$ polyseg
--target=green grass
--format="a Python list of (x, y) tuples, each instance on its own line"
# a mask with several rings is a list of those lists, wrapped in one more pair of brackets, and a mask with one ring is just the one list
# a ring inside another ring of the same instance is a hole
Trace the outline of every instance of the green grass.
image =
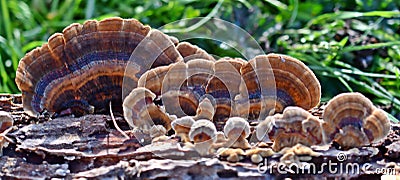
[[(85, 1), (79, 0), (53, 1), (27, 0), (1, 0), (0, 24), (0, 92), (13, 93), (19, 92), (14, 82), (15, 74), (19, 59), (23, 57), (25, 53), (44, 43), (51, 34), (62, 31), (64, 27), (74, 22), (83, 22), (87, 19), (102, 19), (113, 16), (119, 16), (125, 18), (135, 18), (155, 28), (183, 18), (204, 17), (217, 17), (233, 23), (248, 31), (262, 46), (266, 52), (274, 52), (287, 54), (303, 60), (315, 73), (323, 86), (323, 100), (327, 100), (340, 92), (355, 91), (362, 92), (392, 115), (399, 118), (400, 106), (400, 2), (393, 0), (376, 1), (372, 0), (353, 0), (349, 1), (327, 0), (261, 0), (229, 0), (221, 1), (180, 0), (176, 1), (158, 0), (153, 0), (142, 2), (132, 0), (123, 2), (115, 0), (91, 0)], [(241, 56), (232, 49), (221, 48), (220, 43), (207, 40), (191, 40), (213, 54), (220, 55)]]

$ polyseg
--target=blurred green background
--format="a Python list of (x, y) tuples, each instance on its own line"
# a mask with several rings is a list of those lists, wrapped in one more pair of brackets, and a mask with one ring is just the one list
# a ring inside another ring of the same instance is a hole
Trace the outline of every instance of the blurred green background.
[[(347, 1), (327, 0), (232, 0), (219, 1), (181, 0), (176, 1), (160, 0), (141, 1), (137, 0), (96, 0), (0, 0), (0, 92), (7, 93), (19, 93), (14, 81), (15, 75), (19, 60), (28, 52), (46, 42), (49, 36), (56, 32), (61, 32), (63, 28), (74, 22), (82, 23), (88, 19), (96, 19), (100, 20), (109, 17), (118, 16), (124, 18), (135, 18), (152, 27), (157, 28), (163, 25), (183, 18), (204, 17), (217, 17), (233, 23), (241, 27), (251, 34), (259, 43), (266, 53), (273, 52), (287, 54), (300, 59), (308, 65), (316, 74), (322, 85), (323, 101), (327, 101), (333, 96), (341, 92), (355, 91), (361, 92), (370, 98), (378, 105), (398, 119), (400, 118), (400, 14), (399, 10), (400, 0), (351, 0)], [(211, 40), (192, 40), (195, 44), (218, 56), (241, 56), (236, 51)]]

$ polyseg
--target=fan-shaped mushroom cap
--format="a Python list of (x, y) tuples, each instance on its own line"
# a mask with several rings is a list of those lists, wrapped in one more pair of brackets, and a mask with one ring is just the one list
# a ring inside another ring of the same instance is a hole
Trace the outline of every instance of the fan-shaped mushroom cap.
[(177, 49), (184, 59), (185, 62), (187, 62), (194, 59), (203, 59), (213, 61), (215, 61), (215, 59), (205, 51), (197, 46), (195, 45), (193, 45), (187, 42), (182, 42), (177, 45)]
[(292, 57), (286, 55), (272, 54), (268, 54), (267, 58), (273, 70), (276, 84), (277, 96), (276, 112), (282, 112), (285, 107), (293, 105), (298, 106), (304, 109), (310, 109), (316, 106), (320, 103), (321, 93), (321, 88), (320, 84), (318, 80), (314, 74), (305, 64), (298, 60)]
[(234, 115), (234, 105), (233, 101), (235, 96), (239, 94), (239, 87), (242, 81), (242, 77), (240, 73), (240, 69), (242, 65), (246, 63), (243, 59), (237, 58), (222, 58), (215, 62), (215, 70), (214, 75), (209, 81), (206, 88), (206, 92), (212, 96), (213, 96), (216, 102), (216, 112), (214, 116), (214, 121), (218, 122), (219, 121), (224, 122), (230, 117)]
[(228, 119), (225, 126), (224, 127), (224, 135), (230, 139), (242, 138), (246, 138), (249, 136), (250, 132), (250, 126), (248, 122), (244, 119), (240, 117), (232, 117)]
[(212, 122), (208, 120), (197, 120), (192, 126), (190, 130), (189, 135), (190, 140), (194, 142), (196, 151), (202, 156), (210, 154), (211, 146), (212, 148), (213, 143), (215, 143), (217, 139), (216, 136), (217, 133), (215, 125)]
[[(16, 76), (16, 83), (22, 92), (24, 109), (28, 114), (33, 116), (45, 111), (60, 113), (68, 110), (77, 115), (95, 112), (107, 112), (110, 100), (116, 111), (122, 112), (121, 103), (123, 78), (135, 86), (139, 76), (150, 67), (144, 67), (145, 62), (135, 63), (131, 68), (133, 73), (125, 73), (125, 69), (129, 61), (146, 57), (131, 57), (132, 53), (141, 42), (146, 39), (145, 49), (162, 49), (159, 54), (149, 52), (146, 56), (155, 56), (155, 62), (152, 67), (182, 60), (170, 38), (159, 31), (153, 30), (134, 19), (109, 18), (101, 21), (89, 20), (82, 25), (75, 23), (65, 28), (62, 33), (53, 34), (46, 44), (27, 53), (20, 61)], [(158, 47), (164, 44), (168, 47)]]
[(385, 113), (381, 110), (375, 107), (370, 100), (360, 93), (343, 93), (336, 96), (329, 101), (323, 113), (323, 118), (326, 123), (324, 126), (324, 130), (328, 141), (335, 141), (340, 145), (345, 148), (361, 146), (378, 141), (383, 138), (389, 133), (390, 127), (390, 123)]
[(168, 132), (171, 128), (171, 119), (161, 108), (154, 104), (153, 100), (157, 96), (148, 89), (141, 87), (133, 89), (131, 93), (126, 97), (123, 104), (124, 112), (124, 116), (128, 123), (132, 127), (136, 127), (144, 131), (149, 131), (153, 125), (162, 125)]
[(184, 116), (184, 117), (176, 119), (171, 123), (172, 127), (172, 128), (175, 132), (176, 135), (181, 136), (181, 137), (184, 142), (188, 142), (190, 141), (189, 136), (189, 132), (191, 128), (195, 121), (192, 117), (188, 116)]
[[(250, 118), (260, 118), (262, 119), (274, 112), (282, 112), (285, 107), (290, 106), (298, 106), (308, 110), (319, 104), (321, 93), (321, 88), (318, 80), (312, 71), (304, 64), (300, 61), (290, 56), (274, 54), (269, 54), (267, 55), (260, 55), (250, 60), (248, 64), (242, 67), (241, 72), (245, 82), (245, 86), (247, 88), (250, 106), (249, 110)], [(247, 109), (240, 106), (239, 111), (246, 111)], [(240, 99), (246, 98), (245, 96)], [(242, 102), (238, 104), (244, 104)]]
[(188, 71), (187, 80), (187, 88), (195, 93), (198, 97), (199, 98), (206, 94), (206, 87), (210, 79), (214, 74), (214, 63), (215, 62), (202, 59), (195, 59), (188, 62), (187, 63), (187, 73)]
[(194, 143), (202, 142), (212, 140), (210, 141), (215, 142), (216, 138), (216, 134), (217, 132), (215, 126), (210, 120), (204, 120), (197, 120), (192, 126), (189, 133), (189, 137), (191, 141), (194, 141)]
[(173, 65), (168, 65), (170, 66), (162, 66), (155, 68), (151, 69), (147, 71), (139, 78), (137, 87), (144, 87), (150, 90), (158, 96), (162, 95), (161, 94), (164, 78), (169, 71), (172, 66)]
[(283, 114), (276, 114), (272, 116), (267, 117), (265, 121), (261, 122), (257, 127), (256, 133), (258, 140), (263, 140), (266, 134), (270, 140), (274, 141), (273, 148), (275, 151), (279, 151), (281, 148), (296, 145), (294, 144), (300, 143), (307, 146), (316, 145), (325, 143), (324, 138), (322, 126), (323, 122), (310, 114), (309, 112), (299, 107), (287, 107), (283, 112)]
[(276, 94), (275, 91), (275, 84), (271, 67), (268, 60), (265, 56), (257, 56), (250, 60), (242, 66), (240, 70), (244, 83), (241, 83), (240, 88), (240, 94), (236, 98), (236, 110), (238, 114), (244, 115), (248, 115), (248, 119), (262, 119), (266, 117), (274, 106), (270, 105), (270, 108), (266, 106), (267, 101), (267, 97), (272, 97)]
[(224, 128), (224, 133), (227, 138), (228, 142), (227, 146), (230, 146), (244, 149), (248, 149), (251, 147), (246, 138), (249, 136), (250, 132), (250, 126), (248, 122), (244, 119), (240, 117), (232, 117), (227, 120), (225, 125)]

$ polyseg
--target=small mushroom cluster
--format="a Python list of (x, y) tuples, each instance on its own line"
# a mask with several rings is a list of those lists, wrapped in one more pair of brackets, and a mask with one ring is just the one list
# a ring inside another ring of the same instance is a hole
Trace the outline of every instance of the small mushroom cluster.
[(250, 126), (248, 122), (244, 119), (239, 117), (232, 117), (228, 119), (226, 124), (225, 124), (223, 132), (217, 131), (216, 127), (212, 121), (208, 119), (204, 119), (194, 120), (194, 118), (189, 116), (185, 116), (177, 119), (172, 122), (172, 127), (175, 131), (175, 135), (181, 137), (182, 141), (189, 143), (192, 142), (194, 143), (194, 148), (199, 154), (203, 156), (208, 155), (215, 153), (215, 149), (230, 147), (235, 148), (243, 149), (247, 149), (251, 148), (250, 144), (246, 138), (250, 135)]
[(331, 99), (327, 105), (323, 112), (323, 120), (320, 120), (301, 108), (295, 107), (287, 107), (282, 114), (278, 114), (268, 117), (257, 126), (257, 139), (266, 141), (273, 140), (273, 149), (278, 151), (285, 147), (291, 147), (298, 143), (309, 146), (314, 145), (321, 145), (335, 142), (345, 149), (362, 146), (379, 141), (388, 135), (390, 128), (390, 123), (388, 118), (383, 110), (376, 108), (369, 99), (360, 93), (343, 93)]

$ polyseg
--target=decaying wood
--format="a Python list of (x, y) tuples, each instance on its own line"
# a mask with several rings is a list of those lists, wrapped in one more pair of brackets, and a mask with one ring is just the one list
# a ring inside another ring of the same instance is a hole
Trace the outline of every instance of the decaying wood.
[[(185, 148), (174, 136), (167, 140), (150, 144), (143, 144), (140, 136), (132, 132), (123, 118), (117, 116), (115, 119), (118, 125), (130, 138), (128, 139), (115, 128), (112, 119), (109, 115), (87, 115), (79, 118), (69, 117), (52, 118), (45, 115), (35, 118), (28, 117), (22, 111), (20, 96), (16, 95), (0, 95), (0, 110), (11, 112), (14, 119), (15, 130), (6, 135), (16, 143), (10, 143), (3, 151), (4, 155), (0, 157), (0, 177), (31, 179), (58, 178), (76, 179), (81, 178), (90, 178), (103, 179), (115, 177), (156, 179), (166, 177), (180, 179), (201, 178), (245, 178), (256, 179), (294, 177), (312, 178), (329, 177), (362, 177), (366, 175), (382, 175), (376, 172), (377, 168), (393, 168), (399, 175), (400, 124), (392, 124), (392, 129), (388, 137), (380, 142), (366, 147), (350, 149), (345, 151), (336, 148), (334, 143), (331, 147), (323, 147), (313, 148), (313, 152), (320, 155), (310, 155), (306, 153), (295, 153), (290, 155), (279, 153), (265, 159), (261, 163), (268, 162), (269, 167), (262, 164), (253, 164), (249, 157), (242, 157), (241, 162), (233, 163), (226, 161), (226, 157), (214, 157), (200, 158), (197, 152), (189, 148)], [(371, 164), (370, 168), (360, 170), (360, 174), (347, 174), (339, 172), (331, 174), (327, 169), (310, 177), (310, 173), (296, 174), (296, 169), (285, 169), (290, 174), (283, 174), (278, 171), (278, 167), (270, 164), (278, 163), (284, 158), (294, 158), (300, 163), (313, 163), (319, 166), (330, 161), (338, 163), (337, 155), (341, 153), (346, 154), (346, 160), (342, 163), (358, 163), (361, 167), (367, 163)], [(311, 112), (316, 115), (320, 112), (315, 109)], [(264, 168), (265, 172), (259, 171), (258, 167)], [(254, 122), (250, 124), (254, 127)]]

